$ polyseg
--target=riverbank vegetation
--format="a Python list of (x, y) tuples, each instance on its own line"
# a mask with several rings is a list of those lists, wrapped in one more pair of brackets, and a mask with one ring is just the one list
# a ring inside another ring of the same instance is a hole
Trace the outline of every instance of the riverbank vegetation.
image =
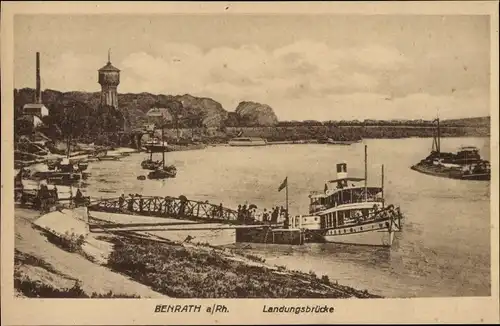
[(313, 273), (308, 274), (292, 271), (287, 271), (283, 268), (272, 268), (264, 264), (262, 259), (247, 259), (243, 256), (235, 254), (223, 249), (206, 246), (185, 245), (173, 242), (158, 242), (146, 239), (116, 237), (114, 241), (114, 250), (109, 257), (108, 265), (112, 270), (125, 274), (140, 283), (150, 286), (153, 290), (171, 297), (182, 298), (347, 298), (351, 297), (364, 298), (373, 298), (377, 296), (333, 283), (326, 277), (319, 278)]
[[(155, 240), (149, 236), (126, 232), (109, 233), (95, 237), (92, 241), (106, 242), (110, 245), (106, 252), (106, 260), (98, 262), (69, 246), (61, 246), (41, 240), (48, 235), (30, 226), (22, 221), (18, 221), (22, 227), (17, 230), (16, 236), (21, 242), (16, 242), (14, 274), (14, 286), (17, 296), (47, 298), (139, 298), (146, 290), (134, 291), (137, 287), (116, 285), (113, 289), (122, 289), (127, 294), (117, 293), (110, 290), (94, 292), (101, 287), (99, 282), (116, 282), (118, 274), (137, 285), (146, 287), (152, 293), (178, 298), (376, 298), (380, 297), (367, 292), (340, 285), (323, 274), (320, 278), (313, 272), (306, 273), (289, 270), (285, 267), (266, 264), (265, 259), (255, 255), (248, 254), (243, 250), (218, 247), (205, 243), (197, 244), (174, 242), (164, 238)], [(62, 268), (56, 263), (49, 263), (40, 257), (48, 257), (53, 261), (65, 257), (51, 246), (56, 246), (78, 261), (78, 266), (88, 265), (85, 271), (67, 264)], [(31, 253), (26, 253), (26, 247), (21, 244), (27, 235), (31, 235), (39, 244), (38, 249), (30, 248)], [(99, 279), (88, 284), (90, 275), (86, 275), (89, 269), (89, 264), (102, 269)], [(79, 238), (74, 237), (76, 242), (81, 243)], [(112, 280), (102, 275), (113, 276)]]

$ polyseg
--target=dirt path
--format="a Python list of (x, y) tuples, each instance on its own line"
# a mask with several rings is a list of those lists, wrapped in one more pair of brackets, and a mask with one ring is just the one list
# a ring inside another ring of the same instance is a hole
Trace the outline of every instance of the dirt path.
[[(94, 292), (101, 294), (105, 294), (111, 291), (116, 294), (138, 295), (143, 298), (156, 298), (165, 296), (152, 290), (146, 286), (131, 280), (127, 277), (113, 272), (107, 268), (91, 262), (78, 254), (67, 252), (57, 247), (51, 243), (38, 231), (32, 228), (31, 222), (37, 218), (38, 214), (31, 210), (16, 208), (15, 213), (15, 249), (22, 253), (37, 257), (57, 270), (61, 275), (65, 275), (70, 278), (80, 280), (82, 289), (86, 292), (90, 294)], [(38, 279), (38, 274), (33, 276)], [(61, 285), (62, 288), (67, 284)]]

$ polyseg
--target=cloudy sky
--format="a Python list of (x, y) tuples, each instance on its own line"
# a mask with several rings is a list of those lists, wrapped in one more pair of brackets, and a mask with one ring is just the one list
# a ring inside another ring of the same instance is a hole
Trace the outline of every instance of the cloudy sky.
[(227, 110), (233, 111), (240, 101), (256, 101), (270, 105), (281, 120), (297, 120), (422, 118), (429, 119), (436, 117), (451, 118), (489, 115), (490, 29), (488, 16), (442, 16), (278, 15), (154, 15), (145, 16), (103, 15), (97, 16), (40, 15), (36, 16), (16, 16), (15, 21), (15, 88), (35, 87), (35, 51), (42, 52), (42, 87), (63, 91), (100, 91), (96, 71), (106, 63), (109, 47), (113, 64), (122, 70), (119, 93), (189, 94), (214, 98)]

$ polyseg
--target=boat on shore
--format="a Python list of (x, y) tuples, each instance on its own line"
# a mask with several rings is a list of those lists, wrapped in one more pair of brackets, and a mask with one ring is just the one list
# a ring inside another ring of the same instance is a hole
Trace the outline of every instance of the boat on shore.
[(119, 160), (124, 157), (121, 153), (114, 153), (107, 151), (109, 150), (106, 150), (98, 152), (91, 156), (89, 156), (89, 158), (91, 157), (96, 159), (99, 161), (114, 161)]
[[(367, 148), (365, 145), (365, 178), (349, 177), (347, 173), (347, 163), (337, 163), (337, 176), (335, 180), (327, 181), (323, 192), (313, 192), (309, 195), (310, 201), (309, 214), (292, 217), (290, 222), (293, 227), (298, 227), (305, 230), (308, 241), (315, 241), (345, 244), (391, 247), (393, 243), (395, 233), (402, 230), (402, 215), (399, 208), (392, 205), (386, 205), (384, 196), (383, 175), (383, 165), (382, 169), (382, 186), (367, 186)], [(364, 185), (358, 184), (364, 181)]]
[(33, 166), (29, 169), (29, 174), (28, 179), (39, 181), (45, 181), (49, 184), (58, 185), (74, 185), (88, 178), (89, 174), (88, 172), (83, 172), (88, 169), (88, 162), (84, 160), (77, 160), (71, 157), (71, 137), (67, 137), (67, 150), (66, 157), (53, 160), (48, 160), (44, 163), (39, 165)]
[(432, 148), (430, 154), (418, 163), (412, 166), (411, 169), (418, 172), (430, 175), (452, 179), (489, 181), (491, 178), (491, 171), (490, 162), (481, 158), (478, 148), (473, 146), (462, 146), (456, 153), (442, 152), (440, 145), (440, 132), (439, 119), (436, 119), (437, 125), (437, 131), (433, 138)]
[(353, 144), (361, 142), (361, 139), (349, 140), (335, 140), (331, 138), (326, 138), (328, 139), (324, 139), (318, 140), (318, 143), (322, 144), (335, 145), (344, 145), (348, 146)]
[(261, 138), (257, 137), (235, 137), (228, 141), (229, 146), (265, 146), (268, 144), (267, 143), (266, 139)]
[(65, 158), (54, 163), (40, 165), (32, 167), (33, 171), (30, 172), (29, 179), (41, 181), (42, 180), (46, 180), (48, 184), (63, 185), (69, 185), (77, 183), (88, 178), (89, 174), (90, 173), (84, 172), (88, 167), (88, 163), (83, 162), (81, 163), (73, 163), (67, 158)]

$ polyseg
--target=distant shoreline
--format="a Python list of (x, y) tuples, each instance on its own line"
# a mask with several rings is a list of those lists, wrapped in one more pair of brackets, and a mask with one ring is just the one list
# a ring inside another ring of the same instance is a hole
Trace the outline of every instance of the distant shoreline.
[[(221, 141), (211, 142), (209, 138), (208, 141), (182, 145), (174, 144), (169, 144), (168, 147), (167, 152), (177, 152), (184, 151), (201, 150), (210, 147), (222, 147), (231, 146), (225, 141)], [(290, 145), (312, 145), (310, 144), (333, 146), (351, 146), (349, 145), (321, 143), (316, 139), (300, 139), (296, 140), (290, 140), (268, 141), (267, 146)], [(46, 157), (38, 157), (37, 159), (29, 160), (15, 160), (16, 165), (27, 167), (42, 163), (47, 163), (49, 160), (64, 157), (64, 155), (59, 155), (52, 153)], [(432, 135), (428, 135), (424, 136), (392, 137), (394, 138), (384, 137), (370, 137), (362, 138), (367, 140), (384, 139), (404, 139), (427, 138), (432, 138)], [(490, 135), (452, 135), (446, 136), (446, 135), (441, 138), (490, 138)], [(135, 149), (134, 153), (146, 153), (142, 148), (138, 150), (130, 146), (118, 146), (114, 149), (110, 149), (109, 152), (112, 153), (120, 149)], [(75, 160), (81, 159), (82, 161), (86, 160), (85, 156), (92, 154), (88, 151), (84, 151), (84, 155), (81, 153), (75, 153), (69, 157)], [(352, 145), (356, 144), (355, 141)]]

